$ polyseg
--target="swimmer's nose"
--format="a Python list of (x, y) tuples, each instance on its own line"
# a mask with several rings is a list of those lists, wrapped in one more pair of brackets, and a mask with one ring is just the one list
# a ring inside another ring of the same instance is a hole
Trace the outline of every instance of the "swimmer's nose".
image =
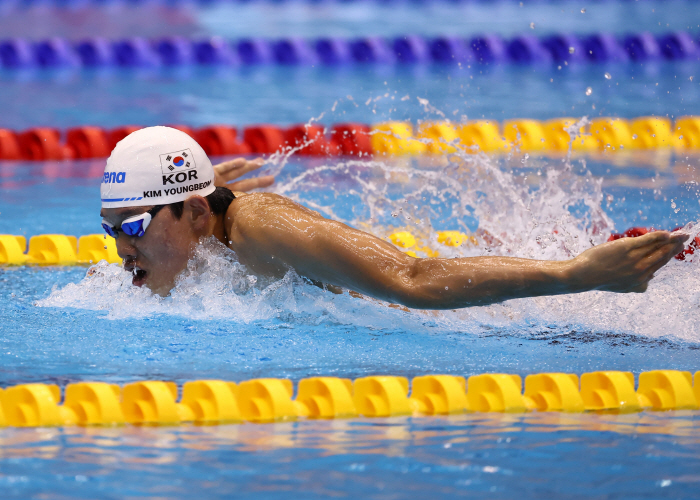
[(120, 237), (116, 239), (117, 252), (120, 258), (127, 260), (134, 260), (136, 257), (137, 251), (135, 247), (132, 242), (132, 238), (124, 237), (126, 235), (120, 235)]

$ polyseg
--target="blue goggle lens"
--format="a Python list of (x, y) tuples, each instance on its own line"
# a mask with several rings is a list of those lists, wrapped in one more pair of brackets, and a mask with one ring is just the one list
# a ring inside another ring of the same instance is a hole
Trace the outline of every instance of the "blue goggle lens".
[[(122, 222), (120, 230), (129, 236), (142, 237), (144, 234), (152, 219), (152, 212), (157, 211), (153, 209), (150, 211), (127, 219)], [(106, 233), (114, 238), (117, 238), (119, 230), (113, 226), (103, 218), (102, 226)]]
[(110, 236), (114, 238), (118, 237), (117, 236), (116, 233), (115, 228), (108, 224), (104, 222), (103, 221), (102, 226), (105, 232)]
[(123, 222), (121, 226), (122, 231), (127, 235), (131, 236), (142, 237), (145, 233), (144, 226), (143, 228), (144, 219), (140, 219), (135, 221), (127, 222)]

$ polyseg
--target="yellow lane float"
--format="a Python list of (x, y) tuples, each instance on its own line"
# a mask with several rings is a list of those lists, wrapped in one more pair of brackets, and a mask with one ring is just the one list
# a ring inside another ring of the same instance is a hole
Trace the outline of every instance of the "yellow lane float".
[(289, 421), (301, 418), (320, 419), (342, 418), (446, 415), (470, 412), (495, 412), (520, 413), (533, 411), (578, 413), (599, 411), (625, 413), (647, 410), (699, 410), (700, 370), (693, 377), (690, 372), (671, 370), (641, 372), (637, 389), (631, 372), (605, 371), (585, 373), (579, 378), (576, 374), (558, 373), (531, 374), (525, 378), (524, 391), (522, 378), (515, 374), (484, 374), (465, 377), (446, 374), (416, 376), (412, 381), (400, 376), (370, 376), (352, 380), (334, 377), (315, 377), (300, 380), (295, 394), (293, 382), (286, 379), (264, 378), (237, 383), (219, 380), (204, 380), (185, 382), (179, 402), (177, 384), (166, 381), (140, 381), (127, 384), (123, 387), (102, 382), (82, 382), (66, 385), (63, 400), (58, 385), (36, 383), (17, 385), (0, 391), (0, 426), (26, 427), (85, 426), (145, 425), (218, 424), (246, 421), (259, 423)]

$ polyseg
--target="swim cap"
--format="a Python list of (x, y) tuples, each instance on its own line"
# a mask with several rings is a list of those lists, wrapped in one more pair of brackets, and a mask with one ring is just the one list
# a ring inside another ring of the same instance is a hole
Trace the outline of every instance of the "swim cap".
[(206, 196), (215, 191), (214, 171), (211, 163), (201, 146), (188, 134), (169, 127), (157, 126), (142, 129), (132, 133), (118, 143), (107, 160), (101, 186), (101, 199), (103, 208), (115, 208), (167, 204), (183, 201), (194, 194)]

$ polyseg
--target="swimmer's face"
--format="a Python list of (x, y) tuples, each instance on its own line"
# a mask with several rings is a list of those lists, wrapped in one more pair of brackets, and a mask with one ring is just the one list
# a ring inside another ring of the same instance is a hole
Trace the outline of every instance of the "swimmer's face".
[[(189, 259), (200, 237), (212, 234), (210, 228), (212, 218), (206, 200), (198, 196), (194, 196), (185, 201), (182, 217), (178, 220), (167, 206), (157, 212), (141, 237), (129, 236), (119, 231), (116, 245), (119, 256), (124, 260), (124, 269), (133, 273), (132, 283), (136, 286), (145, 286), (157, 295), (166, 296), (173, 287), (177, 276), (186, 268)], [(147, 212), (152, 206), (102, 209), (101, 216), (119, 229), (124, 219)]]

